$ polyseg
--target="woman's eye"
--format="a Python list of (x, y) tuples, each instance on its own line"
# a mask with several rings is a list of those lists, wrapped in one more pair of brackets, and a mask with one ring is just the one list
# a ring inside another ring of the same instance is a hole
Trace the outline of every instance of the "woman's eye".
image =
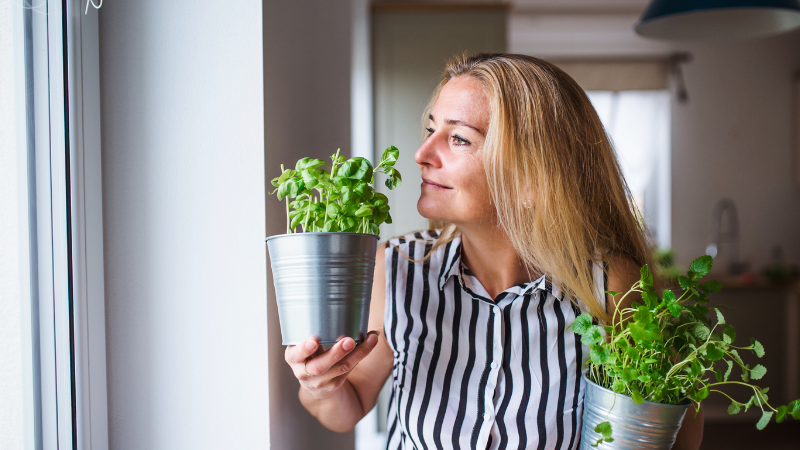
[(428, 127), (424, 129), (427, 131), (429, 137), (431, 135), (436, 131), (432, 128)]
[(455, 134), (452, 138), (454, 145), (459, 145), (457, 146), (466, 145), (470, 145), (471, 143), (467, 140)]

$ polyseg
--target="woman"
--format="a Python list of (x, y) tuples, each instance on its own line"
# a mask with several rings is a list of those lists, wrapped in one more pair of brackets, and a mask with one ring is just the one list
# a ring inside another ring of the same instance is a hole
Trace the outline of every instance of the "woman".
[[(392, 376), (388, 448), (477, 448), (484, 449), (527, 448), (567, 449), (578, 448), (584, 387), (580, 375), (589, 351), (567, 327), (582, 310), (590, 312), (603, 323), (613, 307), (604, 290), (625, 291), (637, 279), (638, 267), (650, 260), (645, 239), (628, 202), (629, 196), (611, 145), (587, 96), (569, 76), (548, 62), (521, 55), (483, 54), (451, 61), (426, 113), (427, 136), (415, 156), (423, 177), (418, 211), (431, 221), (431, 230), (389, 240), (377, 253), (368, 335), (361, 345), (346, 337), (324, 353), (315, 338), (287, 349), (285, 357), (300, 382), (299, 400), (327, 429), (349, 431), (372, 408), (387, 377)], [(689, 413), (675, 448), (699, 448), (703, 417)]]

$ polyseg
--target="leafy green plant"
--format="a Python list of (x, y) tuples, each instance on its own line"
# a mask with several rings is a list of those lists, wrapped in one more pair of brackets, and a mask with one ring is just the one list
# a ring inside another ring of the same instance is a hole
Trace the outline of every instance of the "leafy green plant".
[[(734, 326), (727, 323), (720, 307), (709, 304), (709, 294), (720, 292), (722, 285), (717, 281), (699, 281), (711, 271), (713, 261), (710, 256), (701, 256), (692, 262), (686, 275), (677, 279), (683, 291), (679, 296), (667, 288), (660, 294), (656, 291), (652, 274), (647, 264), (641, 268), (639, 279), (626, 294), (607, 291), (616, 301), (611, 325), (599, 326), (589, 314), (581, 314), (571, 325), (573, 331), (581, 336), (581, 341), (591, 348), (587, 376), (590, 380), (617, 393), (630, 396), (637, 405), (647, 401), (676, 405), (689, 399), (699, 411), (700, 402), (714, 392), (730, 398), (729, 415), (757, 406), (763, 411), (756, 427), (762, 430), (773, 417), (780, 423), (789, 415), (800, 421), (800, 399), (776, 408), (768, 403), (767, 389), (751, 384), (751, 380), (760, 380), (767, 372), (761, 363), (751, 367), (742, 360), (739, 352), (751, 352), (760, 358), (765, 351), (761, 343), (752, 338), (749, 345), (734, 345), (737, 337)], [(745, 403), (739, 402), (720, 390), (724, 385), (744, 385), (754, 393)], [(602, 422), (594, 430), (602, 436), (594, 445), (613, 441), (610, 422)], [(644, 303), (632, 302), (630, 307), (623, 307), (626, 298), (634, 292), (639, 293)]]
[(294, 169), (286, 169), (281, 165), (282, 174), (270, 182), (277, 188), (269, 194), (276, 194), (279, 201), (286, 199), (287, 219), (287, 233), (293, 233), (298, 228), (306, 232), (354, 232), (378, 234), (380, 224), (393, 222), (389, 213), (388, 198), (383, 194), (375, 191), (372, 186), (375, 172), (387, 175), (385, 185), (391, 190), (400, 185), (402, 179), (400, 174), (394, 167), (399, 155), (398, 148), (391, 146), (384, 151), (376, 169), (366, 158), (356, 157), (347, 160), (337, 152), (330, 157), (332, 161), (330, 167), (321, 159), (303, 158), (297, 162)]

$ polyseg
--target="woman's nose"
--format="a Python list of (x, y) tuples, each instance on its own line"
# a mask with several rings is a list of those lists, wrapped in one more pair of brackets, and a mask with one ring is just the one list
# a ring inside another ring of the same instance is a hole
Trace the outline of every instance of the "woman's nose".
[(435, 132), (424, 141), (418, 150), (414, 153), (414, 158), (418, 165), (423, 166), (427, 165), (437, 167), (441, 165), (438, 151), (437, 150), (437, 135)]

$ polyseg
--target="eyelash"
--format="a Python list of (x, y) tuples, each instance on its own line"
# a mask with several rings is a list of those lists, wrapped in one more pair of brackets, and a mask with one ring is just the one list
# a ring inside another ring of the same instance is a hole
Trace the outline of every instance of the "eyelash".
[[(453, 135), (452, 140), (453, 138), (456, 142), (454, 145), (460, 146), (469, 145), (471, 144), (471, 142), (458, 135)], [(424, 129), (428, 132), (428, 137), (429, 137), (436, 131), (432, 128), (428, 127)]]
[(460, 146), (465, 145), (470, 145), (471, 143), (467, 140), (457, 135), (455, 135), (454, 134), (453, 139), (456, 140), (456, 144), (454, 144)]

